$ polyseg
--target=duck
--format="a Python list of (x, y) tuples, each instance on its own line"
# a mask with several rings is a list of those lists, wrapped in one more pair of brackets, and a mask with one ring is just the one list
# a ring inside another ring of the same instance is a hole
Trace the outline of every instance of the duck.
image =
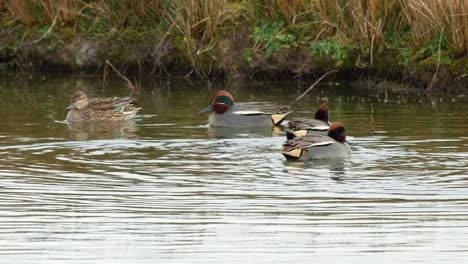
[(343, 124), (339, 122), (331, 124), (327, 135), (313, 134), (308, 134), (304, 136), (287, 140), (283, 145), (283, 156), (288, 160), (305, 160), (312, 159), (335, 158), (346, 158), (350, 156), (351, 150), (349, 145), (346, 140), (345, 128)]
[(77, 91), (72, 95), (70, 104), (66, 109), (69, 111), (65, 119), (69, 122), (93, 122), (120, 121), (129, 120), (133, 118), (142, 107), (136, 107), (134, 98), (126, 97), (95, 98), (90, 100), (86, 94), (81, 91)]
[(330, 117), (328, 109), (328, 103), (322, 103), (319, 107), (319, 109), (315, 112), (314, 119), (310, 118), (294, 118), (289, 121), (286, 132), (287, 139), (292, 139), (296, 137), (301, 137), (308, 134), (321, 134), (325, 135), (327, 134), (331, 124), (329, 121), (329, 117)]
[(210, 126), (219, 127), (235, 127), (239, 128), (254, 127), (271, 127), (280, 125), (286, 116), (293, 112), (286, 106), (279, 106), (265, 102), (235, 102), (233, 96), (228, 92), (224, 90), (220, 90), (213, 95), (209, 105), (198, 113), (210, 113), (208, 122)]

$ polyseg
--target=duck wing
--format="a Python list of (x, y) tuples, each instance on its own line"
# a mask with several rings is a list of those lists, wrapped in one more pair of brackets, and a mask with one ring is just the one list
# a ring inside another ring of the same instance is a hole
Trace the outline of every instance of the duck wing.
[(334, 140), (328, 136), (312, 134), (309, 134), (302, 137), (288, 140), (283, 144), (283, 152), (289, 152), (298, 149), (303, 149), (316, 146), (325, 146), (330, 145), (334, 143)]
[(319, 131), (325, 130), (325, 131), (329, 129), (329, 124), (323, 121), (315, 119), (309, 118), (293, 118), (288, 124), (288, 129), (291, 130), (295, 131), (300, 130), (321, 130)]
[(125, 108), (135, 108), (135, 103), (136, 99), (135, 98), (125, 97), (110, 97), (108, 98), (96, 98), (90, 101), (88, 108), (94, 111), (107, 111), (114, 110), (119, 111), (124, 109)]
[(271, 103), (265, 102), (247, 102), (243, 103), (238, 103), (234, 104), (234, 108), (232, 114), (242, 115), (246, 116), (251, 115), (267, 115), (271, 116), (271, 120), (274, 125), (279, 125), (283, 121), (286, 116), (292, 112), (287, 106), (278, 106)]
[(236, 103), (235, 105), (236, 109), (235, 113), (246, 115), (253, 114), (270, 114), (268, 115), (277, 114), (286, 114), (291, 112), (291, 110), (286, 106), (279, 106), (271, 103), (265, 102), (243, 102), (241, 103)]
[(96, 110), (89, 108), (87, 108), (80, 112), (81, 118), (86, 121), (119, 121), (132, 119), (137, 113), (141, 108), (130, 104), (129, 105), (121, 106), (112, 109), (102, 110)]

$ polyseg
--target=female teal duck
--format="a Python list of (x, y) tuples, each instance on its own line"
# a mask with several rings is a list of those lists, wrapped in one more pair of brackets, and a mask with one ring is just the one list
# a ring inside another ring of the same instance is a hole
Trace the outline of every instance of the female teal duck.
[(286, 136), (287, 134), (287, 139), (292, 139), (296, 137), (301, 137), (308, 134), (321, 134), (326, 135), (330, 127), (328, 106), (327, 103), (322, 103), (319, 108), (315, 113), (314, 119), (310, 118), (293, 118), (288, 124), (287, 131)]
[(97, 98), (90, 100), (84, 92), (78, 91), (71, 97), (71, 103), (67, 108), (69, 111), (67, 115), (66, 120), (70, 122), (91, 122), (114, 121), (120, 121), (132, 119), (141, 108), (134, 105), (135, 99), (127, 97), (117, 98), (118, 97), (102, 98)]
[(265, 127), (279, 125), (287, 115), (291, 113), (288, 107), (281, 107), (268, 103), (257, 102), (235, 103), (232, 95), (226, 91), (222, 90), (215, 93), (212, 98), (208, 107), (199, 112), (204, 113), (211, 112), (209, 119), (210, 126), (227, 127)]
[(309, 134), (301, 137), (288, 140), (283, 144), (284, 148), (282, 154), (289, 160), (295, 160), (299, 159), (303, 160), (310, 159), (335, 158), (342, 158), (349, 157), (351, 150), (346, 140), (345, 130), (344, 125), (338, 122), (331, 125), (328, 131), (328, 135), (313, 134)]

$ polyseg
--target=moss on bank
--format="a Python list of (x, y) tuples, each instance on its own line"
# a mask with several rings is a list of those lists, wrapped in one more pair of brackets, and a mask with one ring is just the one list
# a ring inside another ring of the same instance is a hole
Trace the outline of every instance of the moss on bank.
[[(316, 0), (294, 1), (294, 6), (280, 1), (217, 1), (213, 0), (193, 1), (141, 1), (140, 5), (134, 5), (129, 1), (99, 1), (77, 2), (70, 6), (57, 6), (53, 9), (45, 3), (37, 8), (41, 1), (20, 0), (0, 2), (1, 25), (0, 32), (0, 72), (11, 71), (49, 71), (100, 72), (107, 59), (122, 71), (131, 72), (143, 71), (147, 74), (166, 76), (191, 76), (204, 78), (261, 79), (315, 79), (326, 71), (336, 68), (340, 72), (333, 78), (342, 79), (372, 78), (409, 84), (423, 89), (436, 90), (468, 90), (468, 48), (464, 46), (468, 41), (455, 30), (450, 32), (442, 23), (440, 28), (420, 36), (417, 30), (427, 25), (423, 23), (415, 25), (415, 15), (429, 11), (416, 5), (405, 6), (406, 0), (401, 1), (397, 4), (382, 3), (374, 8), (371, 2), (363, 1), (361, 6), (343, 5), (340, 1), (331, 6), (329, 2)], [(467, 31), (463, 22), (453, 20), (453, 28)], [(430, 14), (435, 19), (452, 14)], [(454, 0), (452, 9), (456, 10), (459, 0)], [(468, 12), (461, 11), (462, 20)], [(20, 2), (26, 5), (13, 6)]]

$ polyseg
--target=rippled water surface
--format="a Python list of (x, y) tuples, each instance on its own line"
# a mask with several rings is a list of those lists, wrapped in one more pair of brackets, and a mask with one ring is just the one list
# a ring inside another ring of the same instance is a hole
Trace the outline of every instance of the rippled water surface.
[[(464, 263), (468, 257), (468, 101), (463, 95), (411, 95), (349, 87), (345, 84), (319, 86), (294, 106), (295, 116), (311, 116), (321, 101), (328, 101), (333, 121), (342, 121), (347, 129), (353, 153), (350, 159), (307, 162), (287, 162), (280, 153), (285, 129), (228, 130), (208, 128), (207, 117), (196, 112), (207, 105), (211, 93), (224, 85), (193, 84), (181, 81), (145, 81), (138, 99), (143, 109), (134, 122), (113, 125), (71, 126), (63, 122), (70, 94), (79, 89), (93, 96), (128, 95), (128, 90), (119, 79), (103, 85), (98, 77), (54, 76), (26, 78), (2, 78), (0, 84), (0, 263), (426, 263)], [(244, 83), (230, 86), (237, 101), (258, 100), (286, 104), (294, 100), (308, 86), (298, 87), (297, 83)]]

